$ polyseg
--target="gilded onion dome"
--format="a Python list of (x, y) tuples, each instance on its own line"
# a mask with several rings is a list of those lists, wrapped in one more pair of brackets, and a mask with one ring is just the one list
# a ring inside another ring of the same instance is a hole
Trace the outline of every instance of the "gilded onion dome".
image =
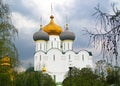
[(61, 33), (60, 35), (60, 39), (63, 40), (75, 40), (75, 34), (68, 29), (68, 24), (66, 24), (66, 30)]
[(34, 41), (41, 40), (49, 41), (47, 40), (49, 40), (49, 36), (46, 32), (42, 30), (42, 25), (40, 25), (40, 30), (35, 33), (34, 33), (33, 37)]
[(53, 18), (54, 20), (54, 16), (52, 14), (50, 17), (50, 20), (51, 18), (50, 23), (43, 27), (43, 30), (49, 34), (50, 35), (60, 35), (62, 31), (62, 29), (59, 25), (55, 24)]
[(42, 72), (46, 72), (46, 70), (47, 70), (45, 66), (42, 68)]
[(4, 56), (1, 60), (1, 65), (4, 66), (10, 66), (10, 58), (8, 56)]

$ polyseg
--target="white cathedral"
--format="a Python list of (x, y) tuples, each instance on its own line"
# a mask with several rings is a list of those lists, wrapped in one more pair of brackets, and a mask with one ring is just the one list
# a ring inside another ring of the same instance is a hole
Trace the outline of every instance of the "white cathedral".
[(86, 67), (90, 67), (92, 68), (93, 66), (92, 53), (86, 50), (81, 50), (78, 52), (73, 51), (73, 43), (75, 39), (75, 34), (71, 31), (69, 30), (68, 25), (67, 23), (64, 32), (63, 29), (58, 25), (54, 22), (54, 17), (55, 16), (51, 15), (49, 24), (48, 24), (43, 27), (40, 24), (40, 30), (38, 30), (35, 34), (34, 32), (33, 38), (35, 42), (35, 46), (34, 63), (34, 70), (37, 71), (43, 71), (47, 73), (52, 76), (52, 77), (56, 82), (57, 83), (61, 83), (65, 78), (66, 73), (70, 70), (69, 69), (70, 66), (79, 68), (80, 69)]

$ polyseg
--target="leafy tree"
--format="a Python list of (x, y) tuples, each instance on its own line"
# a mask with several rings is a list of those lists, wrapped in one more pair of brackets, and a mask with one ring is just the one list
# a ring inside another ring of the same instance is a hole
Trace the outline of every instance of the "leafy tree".
[(70, 77), (69, 74), (70, 70), (68, 73), (68, 75), (63, 82), (63, 86), (70, 86), (70, 78), (72, 82), (72, 86), (107, 86), (107, 84), (105, 82), (101, 81), (99, 76), (93, 73), (93, 71), (89, 68), (84, 68), (80, 70), (76, 68), (73, 68), (71, 72), (72, 73)]
[[(17, 50), (13, 41), (14, 41), (15, 37), (17, 34), (18, 33), (17, 30), (12, 23), (11, 18), (11, 16), (8, 4), (5, 3), (5, 1), (1, 0), (0, 1), (0, 86), (12, 86), (13, 76), (14, 75), (13, 72), (13, 67), (15, 67), (18, 63), (18, 54)], [(5, 56), (8, 55), (10, 58), (10, 66), (1, 65), (2, 64), (1, 59)]]
[(34, 67), (30, 67), (25, 71), (28, 72), (34, 72)]
[(10, 77), (11, 76), (7, 73), (0, 73), (0, 86), (11, 86), (12, 84)]
[(12, 23), (11, 18), (11, 16), (8, 4), (4, 3), (6, 2), (2, 0), (0, 0), (0, 58), (6, 55), (10, 55), (8, 56), (11, 57), (11, 62), (13, 67), (17, 65), (18, 63), (18, 53), (15, 45), (13, 41), (14, 40), (16, 35), (17, 35), (18, 31), (17, 30)]
[(106, 77), (106, 82), (110, 85), (115, 84), (113, 85), (119, 86), (120, 84), (120, 68), (118, 66), (116, 70), (115, 68), (117, 67), (113, 67), (110, 72), (109, 71)]
[(15, 81), (15, 86), (56, 86), (54, 81), (52, 80), (51, 76), (47, 75), (49, 74), (44, 74), (41, 72), (23, 72), (25, 73), (19, 74), (17, 75)]

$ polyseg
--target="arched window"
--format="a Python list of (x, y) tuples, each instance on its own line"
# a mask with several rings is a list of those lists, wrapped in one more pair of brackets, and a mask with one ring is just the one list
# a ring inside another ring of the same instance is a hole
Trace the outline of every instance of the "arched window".
[(51, 43), (51, 47), (53, 48), (53, 40)]
[(53, 55), (53, 61), (55, 61), (55, 55)]
[(46, 50), (46, 44), (44, 44), (44, 50)]
[(68, 50), (69, 48), (69, 42), (68, 44)]
[(82, 61), (84, 61), (84, 55), (82, 53)]
[(41, 44), (40, 42), (40, 44), (40, 51), (42, 47)]
[(65, 42), (64, 44), (64, 51), (65, 49)]
[(40, 62), (41, 60), (41, 54), (40, 56)]
[(69, 62), (71, 60), (71, 56), (69, 54)]

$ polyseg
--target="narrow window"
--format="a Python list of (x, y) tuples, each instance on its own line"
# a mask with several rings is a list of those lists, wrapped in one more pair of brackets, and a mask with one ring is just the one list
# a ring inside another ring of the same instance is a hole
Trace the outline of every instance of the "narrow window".
[(42, 47), (41, 46), (41, 42), (40, 45), (40, 51)]
[(40, 62), (41, 60), (41, 54), (40, 56)]
[(84, 61), (84, 55), (82, 55), (82, 61)]
[(53, 61), (55, 61), (55, 55), (53, 55)]
[(65, 42), (64, 44), (64, 51), (65, 49)]
[(68, 44), (68, 51), (69, 49), (69, 42)]
[(69, 56), (69, 62), (71, 59), (70, 54)]
[(44, 43), (44, 50), (46, 50), (46, 45)]
[(51, 46), (53, 49), (53, 42), (51, 42)]

